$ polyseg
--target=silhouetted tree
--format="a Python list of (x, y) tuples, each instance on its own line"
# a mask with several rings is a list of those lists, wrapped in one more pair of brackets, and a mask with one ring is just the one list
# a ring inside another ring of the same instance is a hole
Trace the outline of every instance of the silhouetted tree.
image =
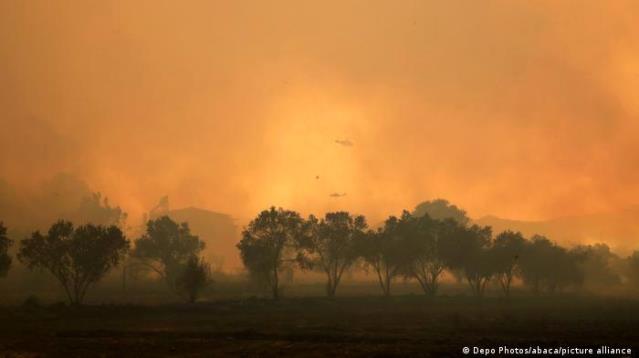
[(455, 273), (465, 279), (476, 297), (482, 297), (487, 284), (496, 272), (494, 262), (491, 257), (492, 235), (492, 231), (490, 227), (482, 227), (475, 225), (468, 227), (458, 224), (454, 220), (450, 219), (445, 221), (444, 235), (446, 235), (446, 239), (442, 241), (442, 256), (450, 269)]
[(350, 268), (358, 257), (357, 247), (356, 246), (358, 239), (364, 235), (367, 225), (365, 218), (361, 216), (354, 217), (347, 212), (333, 212), (328, 214), (320, 221), (312, 215), (305, 221), (303, 235), (298, 236), (297, 245), (299, 250), (298, 261), (302, 268), (320, 268), (327, 276), (326, 294), (330, 297), (334, 296), (344, 271)]
[(104, 225), (115, 225), (121, 228), (124, 228), (126, 222), (127, 214), (118, 206), (111, 206), (107, 197), (103, 197), (101, 193), (97, 192), (84, 197), (82, 199), (74, 217), (76, 217), (82, 222)]
[(582, 258), (562, 247), (558, 247), (559, 249), (554, 252), (554, 260), (552, 257), (550, 262), (557, 262), (555, 275), (550, 277), (547, 281), (547, 290), (551, 293), (562, 291), (567, 287), (573, 287), (577, 288), (582, 286), (584, 279), (584, 273), (580, 268)]
[(368, 267), (372, 267), (376, 274), (384, 296), (390, 296), (391, 292), (391, 285), (394, 278), (402, 273), (410, 259), (409, 247), (406, 243), (403, 221), (411, 214), (404, 212), (401, 219), (394, 216), (389, 217), (384, 223), (384, 227), (375, 231), (368, 231), (358, 243), (358, 250)]
[(242, 231), (242, 238), (237, 246), (240, 251), (242, 260), (252, 278), (258, 282), (270, 288), (274, 299), (279, 299), (280, 293), (280, 273), (285, 266), (295, 262), (293, 248), (297, 239), (302, 233), (303, 220), (297, 212), (272, 207), (268, 210), (263, 211)]
[(191, 256), (188, 260), (182, 271), (178, 276), (176, 282), (176, 287), (178, 291), (186, 295), (190, 303), (194, 303), (198, 298), (203, 290), (212, 283), (212, 279), (210, 265), (203, 259), (199, 258), (196, 256)]
[(431, 219), (427, 213), (422, 216), (414, 216), (404, 211), (397, 224), (396, 234), (401, 236), (400, 240), (406, 248), (405, 252), (407, 255), (404, 262), (401, 266), (401, 270), (404, 276), (417, 279), (425, 293), (432, 296), (436, 294), (438, 287), (438, 280), (445, 268), (445, 263), (440, 253), (440, 247), (444, 238), (443, 231), (444, 227), (442, 221)]
[(72, 304), (81, 304), (89, 287), (98, 282), (109, 270), (118, 265), (125, 255), (129, 247), (129, 243), (119, 228), (115, 226), (104, 227), (90, 224), (79, 226), (75, 229), (71, 222), (61, 220), (52, 225), (47, 234), (43, 235), (38, 231), (34, 232), (31, 237), (21, 241), (18, 256), (19, 260), (31, 269), (44, 269), (53, 274), (63, 287), (69, 299)]
[(515, 232), (507, 230), (497, 235), (494, 241), (492, 249), (492, 255), (491, 259), (494, 260), (496, 276), (503, 291), (505, 296), (510, 296), (510, 289), (513, 280), (519, 272), (518, 262), (526, 246), (526, 240), (520, 232)]
[(628, 275), (628, 279), (631, 285), (635, 288), (639, 288), (639, 251), (635, 251), (626, 259), (627, 265)]
[(609, 247), (605, 244), (598, 243), (593, 245), (580, 245), (573, 248), (569, 252), (577, 261), (578, 266), (583, 275), (584, 281), (584, 285), (594, 288), (600, 288), (604, 287), (609, 288), (612, 286), (621, 284), (621, 278), (619, 273), (615, 272), (612, 265), (620, 260), (618, 256), (611, 252)]
[(11, 267), (12, 259), (8, 252), (9, 247), (12, 245), (13, 241), (7, 237), (7, 228), (0, 221), (0, 277), (5, 277)]
[(545, 237), (538, 235), (534, 235), (526, 246), (525, 251), (521, 258), (519, 263), (524, 284), (530, 287), (534, 294), (540, 294), (544, 280), (552, 274), (552, 267), (547, 260), (555, 245)]
[(176, 291), (176, 280), (178, 276), (182, 271), (191, 257), (196, 256), (204, 249), (205, 243), (199, 239), (199, 237), (191, 233), (189, 226), (186, 222), (179, 224), (167, 216), (163, 216), (156, 219), (147, 221), (146, 233), (141, 237), (135, 241), (135, 248), (132, 256), (138, 260), (134, 265), (141, 264), (154, 271), (163, 278), (171, 290)]
[(467, 225), (469, 222), (469, 218), (464, 210), (450, 203), (444, 199), (437, 199), (435, 200), (422, 202), (416, 206), (412, 214), (418, 217), (428, 214), (433, 219), (441, 220), (452, 219), (463, 225)]
[(523, 253), (519, 262), (521, 270), (521, 275), (524, 283), (532, 289), (533, 293), (538, 294), (544, 291), (551, 293), (571, 285), (580, 285), (583, 280), (583, 275), (578, 266), (577, 256), (570, 254), (565, 248), (561, 247), (542, 236), (535, 235), (527, 245)]

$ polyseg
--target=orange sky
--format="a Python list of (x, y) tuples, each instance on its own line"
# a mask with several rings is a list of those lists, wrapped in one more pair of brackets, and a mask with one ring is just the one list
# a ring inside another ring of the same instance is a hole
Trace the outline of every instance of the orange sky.
[[(0, 178), (25, 190), (62, 171), (78, 176), (138, 217), (166, 193), (175, 207), (195, 205), (245, 218), (270, 205), (280, 205), (309, 213), (342, 208), (370, 215), (373, 221), (431, 198), (444, 197), (467, 209), (473, 218), (489, 214), (518, 219), (539, 219), (617, 209), (639, 203), (639, 5), (634, 1), (368, 1), (245, 1), (34, 1), (7, 0), (0, 2)], [(335, 139), (350, 139), (352, 147), (337, 145)], [(346, 197), (330, 198), (332, 192), (347, 193)]]

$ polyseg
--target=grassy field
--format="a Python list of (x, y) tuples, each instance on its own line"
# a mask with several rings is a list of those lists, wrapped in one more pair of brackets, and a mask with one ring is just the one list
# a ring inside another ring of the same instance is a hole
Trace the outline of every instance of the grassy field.
[(146, 306), (124, 305), (97, 305), (74, 308), (61, 305), (38, 307), (5, 307), (0, 310), (0, 353), (5, 356), (221, 356), (389, 356), (461, 356), (463, 346), (496, 347), (500, 345), (518, 346), (541, 345), (636, 347), (639, 342), (639, 301), (622, 299), (575, 297), (486, 298), (479, 301), (470, 297), (440, 297), (432, 299), (416, 295), (403, 295), (386, 299), (381, 297), (305, 298), (288, 298), (278, 302), (256, 299), (233, 300), (191, 305), (166, 305)]

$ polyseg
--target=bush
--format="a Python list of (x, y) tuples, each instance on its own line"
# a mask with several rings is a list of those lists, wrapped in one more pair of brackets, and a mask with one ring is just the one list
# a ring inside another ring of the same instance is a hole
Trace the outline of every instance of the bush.
[(212, 283), (210, 265), (196, 256), (191, 256), (182, 272), (177, 279), (176, 286), (179, 291), (187, 296), (190, 303), (194, 303), (201, 294), (202, 290)]

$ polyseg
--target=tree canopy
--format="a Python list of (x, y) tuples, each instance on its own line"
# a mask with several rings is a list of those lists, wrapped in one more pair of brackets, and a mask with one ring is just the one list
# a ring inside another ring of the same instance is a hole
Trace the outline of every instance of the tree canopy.
[(551, 241), (547, 238), (542, 236), (536, 235), (527, 243), (526, 248), (520, 260), (521, 275), (524, 283), (530, 287), (534, 294), (538, 294), (544, 292), (552, 293), (571, 285), (580, 285), (583, 280), (583, 275), (580, 271), (576, 260), (577, 256), (571, 254), (564, 248)]
[(297, 246), (299, 250), (298, 261), (303, 268), (316, 268), (326, 273), (327, 277), (326, 293), (330, 297), (334, 296), (344, 271), (351, 267), (358, 257), (357, 243), (365, 233), (367, 226), (366, 219), (362, 216), (353, 216), (347, 212), (328, 212), (323, 219), (319, 220), (312, 215), (304, 222), (302, 235), (298, 235)]
[(526, 248), (526, 240), (520, 232), (515, 232), (508, 230), (497, 235), (492, 248), (493, 253), (492, 258), (495, 264), (495, 273), (499, 283), (506, 297), (510, 295), (510, 290), (513, 280), (519, 273), (519, 261)]
[(171, 290), (176, 290), (176, 280), (183, 269), (191, 257), (196, 256), (204, 249), (205, 243), (200, 240), (198, 236), (191, 233), (188, 223), (184, 222), (179, 224), (167, 216), (163, 216), (156, 219), (147, 221), (146, 231), (142, 236), (135, 241), (135, 248), (133, 251), (133, 257), (141, 262), (140, 263), (153, 270), (164, 279)]
[(295, 254), (293, 250), (296, 241), (303, 231), (303, 220), (297, 212), (272, 207), (268, 210), (263, 211), (242, 231), (242, 238), (237, 246), (240, 251), (241, 258), (250, 275), (256, 282), (269, 288), (274, 298), (278, 299), (280, 295), (280, 275), (282, 268), (286, 265), (291, 265), (295, 260)]
[(7, 229), (1, 221), (0, 224), (0, 277), (5, 277), (10, 268), (12, 263), (12, 259), (8, 252), (9, 249), (13, 242), (12, 240), (7, 237)]
[(431, 201), (424, 201), (416, 206), (412, 213), (415, 216), (419, 217), (428, 214), (431, 218), (439, 220), (452, 219), (462, 225), (467, 225), (470, 220), (467, 215), (466, 211), (460, 208), (444, 199), (436, 199)]
[(445, 268), (445, 263), (442, 253), (442, 247), (447, 239), (445, 229), (445, 223), (439, 220), (434, 220), (427, 214), (420, 216), (410, 216), (405, 213), (403, 222), (405, 227), (405, 244), (408, 248), (407, 252), (409, 256), (404, 267), (404, 274), (408, 277), (414, 277), (419, 283), (426, 294), (432, 296), (436, 295), (439, 284), (439, 278)]
[(385, 221), (384, 226), (376, 231), (369, 231), (362, 239), (358, 245), (361, 256), (367, 265), (373, 269), (376, 274), (384, 296), (390, 296), (392, 283), (395, 278), (405, 271), (410, 255), (410, 247), (406, 245), (406, 237), (409, 233), (408, 224), (412, 216), (405, 210), (400, 217), (391, 216)]
[(110, 270), (121, 262), (129, 248), (129, 242), (117, 226), (104, 226), (89, 224), (76, 227), (70, 222), (61, 220), (51, 226), (47, 233), (43, 235), (38, 231), (34, 232), (31, 237), (21, 241), (18, 256), (19, 260), (31, 269), (43, 269), (49, 271), (61, 283), (70, 302), (74, 304), (81, 304), (85, 297), (87, 290), (105, 276)]
[(475, 225), (468, 227), (460, 225), (455, 225), (454, 220), (448, 220), (446, 228), (444, 232), (447, 236), (442, 247), (442, 253), (443, 259), (449, 269), (466, 280), (475, 296), (481, 297), (484, 293), (486, 285), (496, 272), (494, 263), (491, 258), (492, 238), (492, 229), (489, 227), (482, 227)]
[(628, 275), (630, 283), (636, 288), (639, 288), (639, 251), (635, 251), (626, 259)]

